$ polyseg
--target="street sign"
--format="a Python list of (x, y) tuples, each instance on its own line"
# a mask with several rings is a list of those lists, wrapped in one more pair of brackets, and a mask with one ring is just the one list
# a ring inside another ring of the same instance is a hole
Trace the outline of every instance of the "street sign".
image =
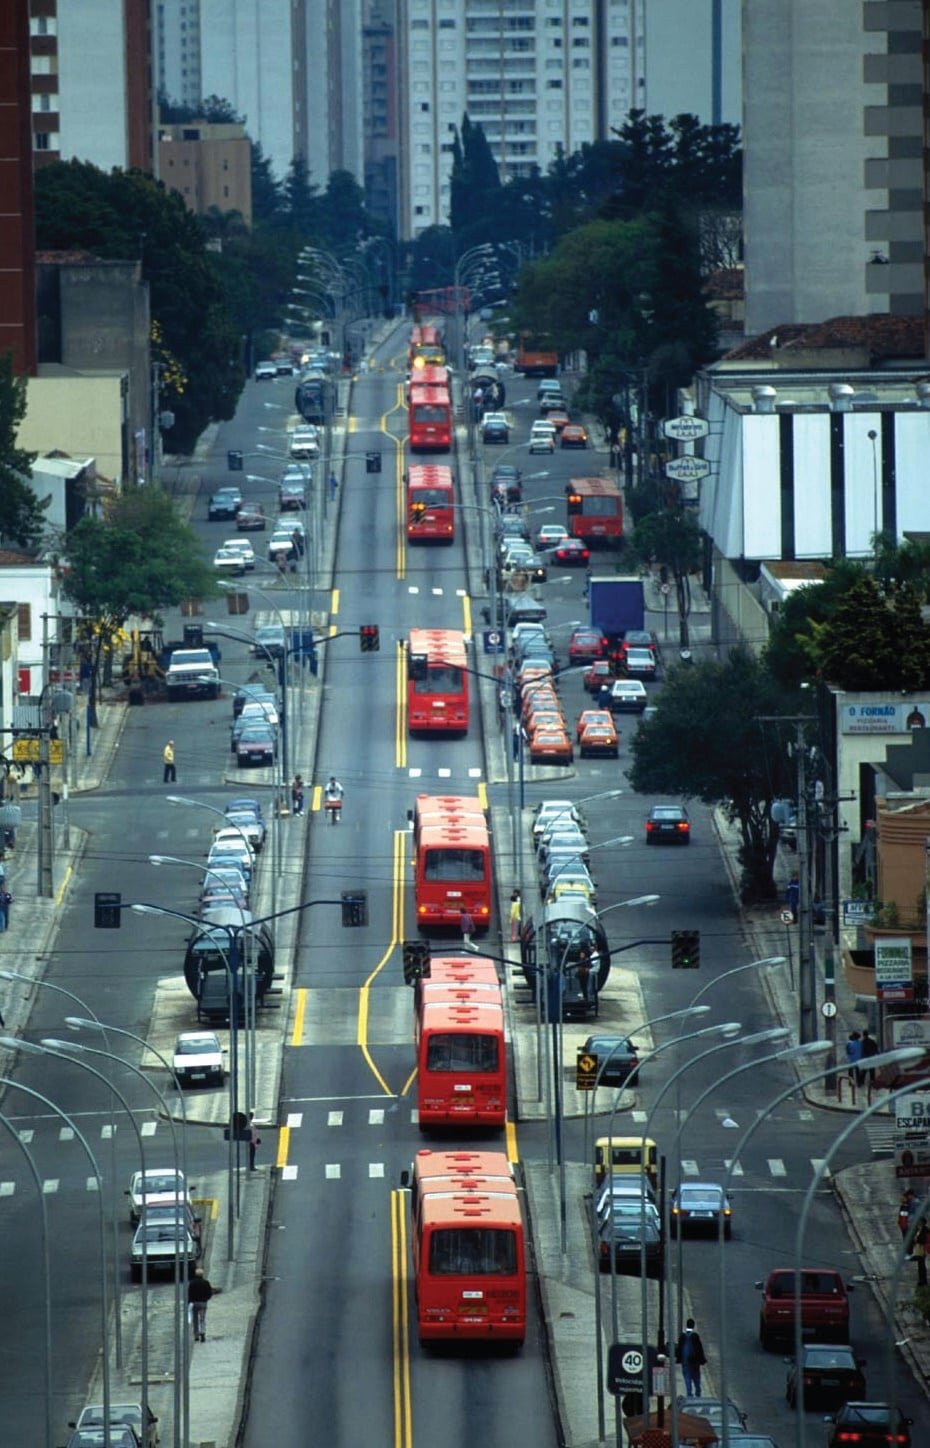
[(706, 419), (691, 415), (685, 415), (664, 420), (662, 426), (664, 435), (669, 438), (684, 442), (697, 440), (706, 437), (709, 432), (709, 424)]
[(780, 916), (781, 923), (789, 925), (795, 923), (795, 917), (794, 912), (790, 909), (781, 909)]
[(643, 1376), (644, 1356), (648, 1358), (650, 1375), (656, 1371), (657, 1351), (651, 1346), (645, 1349), (645, 1355), (642, 1345), (633, 1343), (617, 1343), (610, 1346), (608, 1352), (608, 1362), (607, 1385), (610, 1393), (616, 1395), (641, 1388)]
[(689, 454), (668, 461), (665, 465), (666, 476), (673, 480), (681, 482), (694, 482), (705, 478), (710, 472), (710, 464), (704, 459)]
[(914, 1092), (913, 1094), (899, 1097), (894, 1104), (895, 1116), (895, 1130), (897, 1134), (917, 1132), (930, 1137), (930, 1098), (926, 1093)]
[(895, 1143), (895, 1176), (901, 1179), (930, 1176), (930, 1143), (926, 1139), (922, 1140)]
[(589, 1091), (595, 1089), (599, 1062), (598, 1055), (579, 1047), (576, 1057), (576, 1089), (580, 1091)]
[(849, 899), (842, 901), (842, 919), (844, 928), (853, 928), (868, 923), (872, 918), (875, 912), (875, 904), (872, 900)]
[(483, 630), (483, 649), (485, 654), (500, 654), (504, 652), (504, 644), (502, 632), (494, 629)]
[[(17, 738), (13, 740), (11, 752), (13, 760), (18, 763), (40, 763), (40, 740), (36, 738)], [(64, 756), (62, 740), (49, 740), (49, 760), (51, 764), (62, 765)]]
[(876, 994), (879, 1001), (910, 1001), (914, 996), (911, 941), (910, 937), (876, 937), (874, 941), (874, 959)]

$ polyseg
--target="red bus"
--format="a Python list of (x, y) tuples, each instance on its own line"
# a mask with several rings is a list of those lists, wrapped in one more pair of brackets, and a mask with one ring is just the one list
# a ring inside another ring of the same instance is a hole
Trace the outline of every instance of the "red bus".
[(452, 408), (451, 395), (447, 387), (423, 385), (415, 377), (409, 388), (408, 415), (409, 444), (411, 451), (429, 451), (448, 452), (452, 445)]
[(419, 1152), (415, 1158), (412, 1183), (412, 1246), (419, 1336), (422, 1343), (439, 1340), (501, 1340), (519, 1348), (526, 1335), (526, 1272), (525, 1235), (519, 1199), (509, 1162), (502, 1152), (445, 1153)]
[(494, 961), (486, 957), (469, 954), (460, 956), (434, 956), (430, 958), (428, 974), (418, 977), (414, 989), (414, 1006), (415, 1014), (419, 1011), (421, 999), (428, 998), (426, 992), (434, 988), (440, 991), (451, 987), (488, 986), (499, 987), (499, 979)]
[(617, 483), (613, 480), (595, 477), (591, 478), (572, 478), (566, 489), (567, 505), (567, 529), (571, 536), (581, 539), (588, 545), (620, 546), (623, 536), (623, 520), (622, 497)]
[(468, 732), (470, 705), (465, 634), (458, 630), (413, 628), (409, 631), (408, 650), (407, 717), (409, 733), (428, 732), (442, 732), (464, 734)]
[(503, 1004), (499, 985), (454, 986), (428, 983), (421, 993), (415, 1032), (417, 1052), (418, 1111), (421, 1130), (434, 1126), (479, 1126), (504, 1128), (506, 1117), (507, 1066)]
[(447, 464), (413, 464), (408, 468), (406, 480), (406, 532), (408, 540), (413, 543), (453, 543), (455, 535), (454, 481), (452, 470)]
[(408, 350), (408, 364), (412, 369), (428, 366), (444, 366), (446, 361), (445, 349), (441, 330), (433, 325), (421, 324), (412, 329)]
[(463, 906), (471, 916), (477, 931), (486, 932), (491, 922), (492, 886), (492, 866), (490, 840), (485, 814), (477, 797), (421, 795), (417, 797), (414, 813), (414, 894), (417, 922), (420, 929), (460, 927)]

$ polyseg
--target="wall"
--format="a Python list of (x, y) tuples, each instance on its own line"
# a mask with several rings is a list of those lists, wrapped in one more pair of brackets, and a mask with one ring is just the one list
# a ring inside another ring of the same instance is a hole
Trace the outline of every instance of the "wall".
[[(30, 380), (27, 397), (27, 410), (17, 437), (17, 446), (40, 453), (59, 450), (77, 458), (92, 456), (96, 458), (98, 476), (106, 480), (125, 481), (124, 449), (128, 448), (125, 420), (125, 406), (128, 395), (128, 377), (125, 372), (115, 371), (82, 375), (64, 373), (58, 368), (43, 368), (41, 376)], [(125, 468), (129, 465), (128, 451), (125, 457)]]
[(877, 800), (876, 824), (877, 876), (877, 898), (883, 902), (894, 901), (899, 907), (902, 928), (919, 927), (922, 934), (926, 921), (925, 913), (917, 911), (917, 906), (925, 885), (927, 868), (925, 846), (930, 834), (930, 798), (917, 802)]

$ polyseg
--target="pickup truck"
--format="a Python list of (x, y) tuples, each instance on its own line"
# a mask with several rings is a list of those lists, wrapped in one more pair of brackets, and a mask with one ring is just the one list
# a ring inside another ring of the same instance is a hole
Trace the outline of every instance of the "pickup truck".
[(165, 676), (165, 682), (169, 699), (192, 697), (205, 697), (216, 700), (220, 692), (220, 676), (214, 656), (210, 649), (204, 648), (174, 650), (171, 654)]

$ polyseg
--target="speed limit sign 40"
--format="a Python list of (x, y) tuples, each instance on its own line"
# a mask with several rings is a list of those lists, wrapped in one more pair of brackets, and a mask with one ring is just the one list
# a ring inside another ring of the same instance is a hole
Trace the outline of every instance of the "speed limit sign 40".
[(644, 1363), (648, 1357), (650, 1377), (656, 1362), (656, 1351), (652, 1346), (644, 1350), (641, 1344), (629, 1343), (613, 1344), (609, 1349), (607, 1385), (610, 1392), (615, 1395), (637, 1390), (642, 1387)]

